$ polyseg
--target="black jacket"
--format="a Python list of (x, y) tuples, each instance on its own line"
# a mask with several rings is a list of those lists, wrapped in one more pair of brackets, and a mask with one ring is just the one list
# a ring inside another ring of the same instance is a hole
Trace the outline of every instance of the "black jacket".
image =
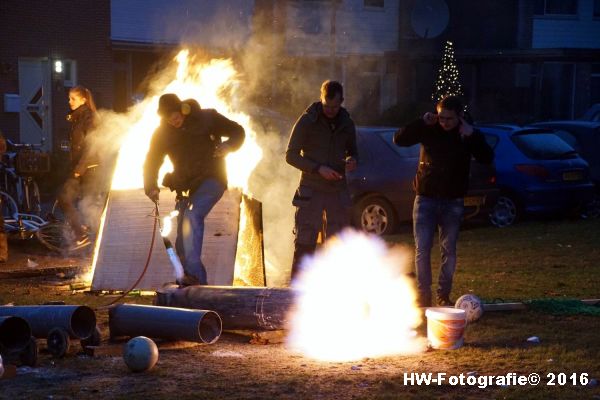
[(161, 124), (153, 134), (144, 165), (144, 186), (146, 193), (158, 187), (157, 182), (158, 172), (167, 154), (173, 164), (174, 169), (165, 185), (174, 190), (184, 191), (188, 190), (192, 192), (205, 180), (209, 178), (216, 178), (227, 186), (227, 179), (225, 161), (223, 157), (214, 157), (215, 147), (221, 143), (221, 137), (229, 138), (227, 142), (233, 152), (242, 146), (245, 135), (243, 127), (212, 109), (198, 109), (192, 108), (192, 112), (185, 119), (183, 125), (179, 128), (175, 128), (165, 122)]
[(468, 189), (470, 165), (472, 155), (479, 162), (486, 164), (492, 163), (494, 156), (493, 151), (486, 141), (482, 133), (475, 129), (470, 137), (461, 138), (458, 127), (450, 131), (446, 131), (438, 124), (427, 126), (423, 120), (419, 119), (396, 132), (394, 136), (394, 144), (401, 146), (411, 146), (421, 142), (419, 164), (414, 182), (416, 194), (436, 198), (446, 198), (450, 199), (464, 197)]
[(341, 190), (346, 187), (346, 180), (342, 179), (338, 181), (329, 181), (323, 178), (317, 171), (321, 165), (329, 166), (345, 177), (345, 157), (350, 156), (357, 158), (357, 151), (355, 125), (346, 109), (341, 108), (336, 118), (330, 122), (323, 114), (321, 101), (312, 104), (298, 120), (292, 130), (286, 153), (286, 161), (291, 165), (301, 170), (302, 174), (300, 184), (309, 186), (318, 190), (331, 191)]
[(71, 124), (70, 140), (71, 148), (71, 162), (73, 170), (83, 176), (88, 166), (98, 163), (98, 157), (94, 154), (90, 144), (91, 140), (88, 136), (95, 126), (95, 114), (85, 103), (68, 114), (67, 119)]

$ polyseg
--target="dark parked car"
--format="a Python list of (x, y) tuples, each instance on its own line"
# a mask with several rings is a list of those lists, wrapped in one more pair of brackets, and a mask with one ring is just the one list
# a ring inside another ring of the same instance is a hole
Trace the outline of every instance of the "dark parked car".
[[(572, 146), (589, 165), (591, 179), (595, 185), (595, 193), (594, 200), (587, 205), (583, 215), (588, 217), (595, 218), (600, 217), (600, 118), (595, 121), (572, 120), (562, 121), (551, 121), (532, 124), (531, 126), (547, 128), (551, 129), (560, 137)], [(598, 115), (600, 116), (600, 108), (598, 108)]]
[(575, 151), (584, 159), (588, 162), (592, 181), (596, 184), (597, 188), (600, 188), (600, 122), (573, 120), (575, 121), (554, 121), (535, 123), (530, 126), (552, 129), (555, 134), (572, 146)]
[[(393, 144), (392, 139), (397, 128), (382, 128), (360, 127), (356, 130), (360, 161), (357, 169), (347, 176), (348, 183), (353, 200), (353, 221), (354, 225), (368, 232), (380, 235), (393, 233), (400, 222), (411, 220), (414, 198), (413, 181), (419, 158), (419, 145), (408, 147), (400, 147)], [(495, 175), (493, 166), (486, 166), (473, 161), (471, 169), (470, 190), (465, 199), (465, 217), (471, 217), (478, 214), (485, 215), (494, 206), (498, 191), (495, 185)]]
[(497, 184), (501, 192), (497, 204), (503, 206), (504, 213), (497, 213), (492, 221), (496, 226), (505, 226), (513, 223), (522, 213), (552, 213), (570, 210), (588, 204), (593, 198), (594, 186), (590, 178), (588, 163), (580, 157), (570, 145), (548, 129), (523, 127), (512, 125), (498, 125), (478, 126), (494, 149), (497, 178)]

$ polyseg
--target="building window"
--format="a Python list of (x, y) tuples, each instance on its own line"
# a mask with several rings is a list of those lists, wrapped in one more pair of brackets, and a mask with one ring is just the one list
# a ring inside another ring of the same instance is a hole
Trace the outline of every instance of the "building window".
[(594, 4), (593, 15), (594, 18), (600, 18), (600, 0), (594, 0)]
[(384, 0), (365, 0), (363, 1), (364, 7), (377, 8), (384, 8)]
[(541, 91), (541, 119), (573, 119), (575, 87), (575, 65), (571, 63), (548, 62), (543, 64), (542, 72)]
[[(537, 15), (577, 15), (578, 0), (535, 0), (535, 6), (534, 13)], [(596, 0), (595, 3), (599, 3)]]

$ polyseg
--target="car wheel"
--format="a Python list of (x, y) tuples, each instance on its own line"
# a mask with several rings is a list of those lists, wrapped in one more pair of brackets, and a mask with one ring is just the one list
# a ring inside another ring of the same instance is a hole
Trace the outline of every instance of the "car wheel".
[(518, 217), (518, 208), (516, 203), (510, 196), (506, 195), (500, 195), (490, 214), (490, 220), (493, 225), (497, 227), (504, 227), (512, 225), (516, 221)]
[(378, 235), (385, 235), (393, 233), (396, 227), (396, 219), (393, 208), (385, 199), (378, 197), (367, 197), (359, 202), (355, 210), (355, 225), (367, 233)]
[(600, 194), (596, 193), (592, 201), (585, 205), (581, 213), (581, 218), (586, 219), (595, 219), (600, 217)]

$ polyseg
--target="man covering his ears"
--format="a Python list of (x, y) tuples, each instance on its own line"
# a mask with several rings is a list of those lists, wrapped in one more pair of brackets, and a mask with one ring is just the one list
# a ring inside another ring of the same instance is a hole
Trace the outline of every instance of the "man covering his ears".
[[(159, 170), (167, 154), (173, 165), (173, 172), (165, 176), (163, 184), (178, 193), (178, 200), (182, 194), (188, 194), (187, 200), (180, 200), (177, 238), (176, 247), (183, 264), (185, 274), (182, 285), (207, 284), (206, 270), (201, 260), (205, 217), (222, 196), (227, 187), (227, 177), (224, 157), (229, 153), (240, 148), (244, 140), (245, 134), (243, 127), (212, 109), (201, 109), (199, 104), (193, 99), (181, 101), (176, 94), (168, 93), (159, 98), (158, 113), (162, 119), (160, 125), (153, 134), (144, 165), (144, 187), (146, 195), (153, 201), (158, 202), (160, 190), (157, 183)], [(222, 137), (229, 139), (222, 143)]]
[(415, 245), (415, 263), (420, 307), (432, 306), (431, 295), (432, 274), (431, 269), (431, 252), (435, 232), (438, 228), (441, 254), (441, 265), (438, 282), (437, 295), (437, 304), (442, 307), (455, 305), (450, 298), (453, 277), (456, 265), (456, 245), (464, 208), (464, 197), (468, 188), (471, 157), (484, 164), (492, 164), (494, 157), (493, 150), (487, 143), (482, 133), (472, 127), (464, 118), (464, 105), (457, 96), (448, 96), (437, 102), (437, 114), (428, 112), (422, 117), (396, 132), (393, 140), (397, 146), (410, 146), (421, 143), (419, 163), (414, 182), (416, 193), (413, 210), (413, 222)]

